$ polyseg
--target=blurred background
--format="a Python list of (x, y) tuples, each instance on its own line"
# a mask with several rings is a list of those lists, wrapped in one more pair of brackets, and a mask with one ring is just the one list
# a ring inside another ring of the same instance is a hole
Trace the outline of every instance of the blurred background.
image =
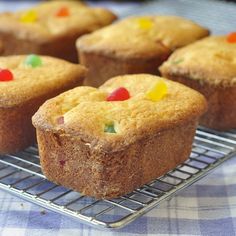
[[(90, 1), (84, 1), (93, 6), (102, 6), (110, 9), (116, 13), (120, 18), (132, 15), (159, 14), (157, 15), (176, 15), (185, 17), (191, 19), (208, 28), (210, 28), (213, 34), (227, 34), (236, 30), (235, 21), (236, 23), (236, 0), (167, 0), (144, 0), (128, 1), (122, 0), (110, 1), (88, 0)], [(0, 0), (0, 11), (15, 11), (21, 9), (27, 8), (36, 4), (41, 1), (33, 0)], [(53, 0), (56, 1), (61, 1), (59, 0)]]

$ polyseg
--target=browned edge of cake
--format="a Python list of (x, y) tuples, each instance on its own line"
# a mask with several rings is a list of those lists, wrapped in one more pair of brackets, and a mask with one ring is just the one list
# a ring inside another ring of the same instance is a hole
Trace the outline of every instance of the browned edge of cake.
[(208, 110), (200, 119), (199, 123), (204, 126), (221, 131), (229, 130), (236, 127), (236, 86), (228, 87), (218, 86), (214, 86), (207, 83), (201, 82), (197, 80), (192, 79), (187, 76), (175, 75), (176, 74), (165, 72), (163, 69), (162, 76), (174, 81), (179, 82), (193, 89), (198, 91), (203, 94), (206, 98), (208, 103)]
[(39, 146), (40, 156), (40, 160), (43, 172), (48, 179), (56, 183), (80, 192), (82, 194), (101, 199), (109, 199), (117, 197), (132, 191), (137, 188), (164, 174), (177, 166), (187, 160), (190, 154), (197, 123), (196, 119), (183, 123), (175, 128), (164, 130), (152, 137), (141, 139), (121, 150), (114, 152), (106, 152), (92, 148), (84, 141), (77, 137), (73, 137), (67, 134), (61, 133), (55, 133), (49, 129), (44, 130), (37, 128), (37, 138)]
[[(76, 35), (72, 35), (62, 36), (47, 42), (39, 43), (34, 42), (34, 41), (23, 39), (18, 39), (14, 37), (10, 34), (4, 33), (4, 34), (0, 32), (0, 38), (2, 39), (3, 45), (2, 49), (1, 56), (16, 55), (26, 54), (30, 54), (35, 53), (33, 54), (47, 55), (49, 56), (61, 58), (67, 60), (71, 62), (78, 62), (75, 44), (76, 39), (80, 36)], [(3, 43), (6, 42), (8, 43)]]
[(104, 55), (100, 53), (94, 52), (88, 52), (85, 50), (78, 50), (78, 55), (80, 63), (85, 66), (89, 69), (88, 74), (84, 81), (84, 85), (98, 87), (110, 78), (114, 77), (118, 75), (133, 74), (146, 73), (155, 75), (159, 75), (159, 71), (157, 69), (168, 57), (170, 54), (167, 50), (165, 55), (155, 57), (147, 58), (143, 57), (135, 58), (118, 58), (107, 55)]
[(2, 55), (4, 48), (3, 47), (3, 43), (1, 39), (0, 42), (0, 55)]

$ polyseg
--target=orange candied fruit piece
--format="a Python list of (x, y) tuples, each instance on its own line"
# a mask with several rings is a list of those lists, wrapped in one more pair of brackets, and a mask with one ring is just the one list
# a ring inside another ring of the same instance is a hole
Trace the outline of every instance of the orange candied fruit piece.
[(61, 7), (56, 14), (57, 17), (66, 17), (70, 15), (70, 13), (68, 7)]
[(234, 32), (230, 33), (227, 37), (227, 41), (230, 43), (236, 43), (236, 32)]

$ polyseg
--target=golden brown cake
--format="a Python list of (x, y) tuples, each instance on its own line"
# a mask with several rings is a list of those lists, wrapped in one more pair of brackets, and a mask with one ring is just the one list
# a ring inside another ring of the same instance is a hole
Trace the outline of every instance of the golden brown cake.
[(89, 69), (88, 75), (85, 81), (85, 84), (97, 87), (113, 76), (125, 74), (145, 73), (158, 74), (157, 67), (162, 64), (175, 49), (186, 45), (204, 37), (210, 34), (208, 30), (186, 19), (174, 16), (144, 16), (142, 17), (131, 17), (97, 31), (91, 34), (84, 36), (77, 40), (77, 51), (78, 49), (80, 63), (86, 65)]
[(35, 142), (35, 131), (31, 121), (32, 116), (43, 102), (50, 98), (54, 97), (60, 93), (79, 85), (82, 84), (86, 71), (85, 67), (75, 64), (73, 64), (63, 60), (44, 56), (41, 57), (34, 55), (28, 56), (16, 56), (0, 57), (0, 153), (12, 153), (21, 150)]
[(213, 37), (209, 37), (200, 41), (185, 47), (176, 51), (160, 68), (163, 76), (182, 83), (202, 93), (207, 98), (209, 106), (208, 112), (204, 115), (200, 121), (202, 125), (215, 129), (222, 130), (227, 130), (232, 128), (236, 128), (236, 36), (234, 41), (230, 42), (230, 36), (215, 36)]
[(33, 123), (36, 128), (42, 170), (49, 180), (81, 192), (83, 194), (98, 198), (112, 198), (125, 194), (146, 183), (162, 175), (186, 160), (190, 153), (198, 118), (206, 109), (206, 102), (203, 96), (199, 93), (178, 83), (172, 82), (156, 76), (144, 74), (115, 77), (97, 89), (92, 87), (78, 87), (45, 102), (33, 117)]
[(10, 55), (36, 53), (37, 54), (53, 56), (68, 60), (73, 62), (77, 62), (77, 56), (75, 44), (76, 39), (82, 35), (93, 31), (109, 24), (116, 19), (115, 15), (109, 11), (101, 8), (92, 8), (76, 1), (57, 1), (53, 2), (49, 2), (40, 4), (30, 9), (13, 13), (0, 13), (0, 42), (2, 39), (4, 48), (2, 55)]
[(3, 44), (1, 40), (0, 41), (0, 56), (3, 52)]

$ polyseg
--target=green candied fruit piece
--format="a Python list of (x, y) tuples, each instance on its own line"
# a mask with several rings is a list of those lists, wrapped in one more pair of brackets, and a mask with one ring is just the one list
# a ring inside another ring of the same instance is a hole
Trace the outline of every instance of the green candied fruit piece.
[(114, 128), (114, 123), (109, 123), (111, 124), (105, 124), (104, 131), (106, 133), (116, 133), (115, 126)]
[(41, 66), (42, 66), (42, 61), (40, 57), (36, 55), (32, 54), (30, 55), (28, 55), (25, 60), (25, 65), (32, 66), (30, 67), (35, 68)]
[(171, 64), (176, 65), (181, 63), (185, 60), (183, 58), (179, 58), (181, 59), (173, 60), (171, 63)]

